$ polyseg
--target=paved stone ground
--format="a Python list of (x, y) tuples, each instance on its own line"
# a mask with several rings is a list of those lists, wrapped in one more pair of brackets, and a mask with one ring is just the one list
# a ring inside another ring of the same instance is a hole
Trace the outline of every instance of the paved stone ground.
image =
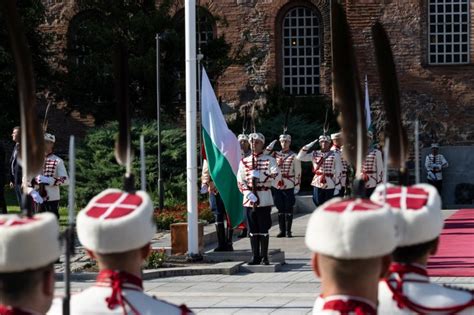
[[(229, 276), (223, 275), (210, 275), (163, 278), (145, 281), (144, 285), (147, 292), (167, 301), (180, 304), (185, 303), (198, 314), (309, 314), (315, 298), (320, 291), (320, 282), (314, 275), (310, 266), (310, 253), (304, 245), (304, 233), (309, 214), (303, 214), (296, 217), (294, 221), (294, 239), (278, 239), (274, 237), (278, 231), (275, 225), (271, 230), (270, 248), (280, 248), (285, 251), (287, 265), (283, 266), (282, 271), (277, 273), (263, 273), (257, 274), (241, 273)], [(432, 281), (474, 288), (474, 278), (452, 277), (434, 277)], [(73, 292), (78, 292), (91, 285), (92, 281), (74, 282), (72, 286)], [(244, 239), (234, 242), (234, 248), (239, 249), (249, 248), (249, 239)], [(58, 295), (62, 294), (64, 285), (62, 282), (57, 282), (56, 287)], [(444, 210), (445, 218), (454, 212)]]

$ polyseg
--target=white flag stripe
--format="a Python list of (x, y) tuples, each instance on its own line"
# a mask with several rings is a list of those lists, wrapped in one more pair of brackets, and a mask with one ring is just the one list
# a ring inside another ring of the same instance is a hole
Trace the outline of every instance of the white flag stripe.
[(227, 124), (222, 113), (213, 89), (206, 72), (203, 68), (202, 91), (202, 113), (209, 113), (202, 116), (202, 126), (206, 131), (212, 140), (214, 144), (225, 157), (228, 161), (234, 173), (237, 174), (238, 167), (240, 160), (240, 146), (236, 136), (232, 131), (228, 129)]

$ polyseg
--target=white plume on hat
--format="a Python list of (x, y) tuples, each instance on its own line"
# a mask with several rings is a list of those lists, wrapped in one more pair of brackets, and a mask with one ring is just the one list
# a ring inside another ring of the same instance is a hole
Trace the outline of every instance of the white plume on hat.
[(151, 241), (156, 231), (156, 227), (153, 218), (153, 207), (149, 196), (146, 192), (140, 191), (133, 193), (129, 193), (116, 189), (106, 189), (92, 199), (86, 207), (80, 211), (77, 217), (77, 226), (78, 238), (85, 248), (101, 254), (119, 253), (128, 251), (142, 247)]
[[(400, 232), (400, 238), (397, 246), (409, 246), (424, 243), (433, 240), (439, 236), (442, 230), (444, 222), (441, 211), (441, 199), (435, 187), (428, 184), (418, 184), (408, 187), (396, 186), (388, 184), (386, 194), (386, 202), (398, 217)], [(373, 202), (383, 202), (385, 186), (379, 184), (370, 198)]]
[(55, 139), (56, 140), (54, 135), (49, 133), (45, 133), (44, 136), (44, 140), (47, 141), (54, 143), (55, 143)]
[(6, 273), (19, 272), (28, 270), (32, 270), (47, 266), (57, 260), (60, 256), (59, 227), (56, 216), (51, 213), (40, 213), (30, 218), (12, 214), (8, 215), (0, 215), (0, 273)]
[(388, 205), (382, 205), (374, 203), (366, 199), (350, 199), (334, 198), (319, 207), (312, 213), (307, 226), (305, 241), (308, 248), (314, 252), (340, 259), (363, 259), (379, 257), (391, 253), (397, 244), (396, 220)]

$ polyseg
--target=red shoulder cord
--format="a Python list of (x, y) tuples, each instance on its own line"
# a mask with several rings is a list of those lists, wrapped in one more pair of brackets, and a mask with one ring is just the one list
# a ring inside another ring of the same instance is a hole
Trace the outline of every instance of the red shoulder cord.
[(8, 306), (2, 305), (0, 305), (0, 315), (31, 315), (32, 313), (16, 308)]
[(360, 315), (376, 315), (377, 311), (373, 307), (368, 304), (361, 301), (353, 300), (334, 300), (328, 301), (323, 305), (323, 310), (332, 310), (339, 311), (341, 315), (347, 315), (351, 314)]
[(112, 310), (116, 307), (120, 305), (123, 309), (124, 315), (127, 314), (126, 307), (127, 303), (135, 314), (140, 315), (126, 300), (123, 295), (124, 284), (131, 284), (131, 287), (127, 287), (126, 289), (137, 290), (141, 291), (143, 288), (141, 279), (129, 273), (121, 271), (105, 270), (101, 270), (97, 278), (97, 283), (105, 283), (109, 285), (112, 289), (112, 293), (110, 297), (106, 298), (108, 308)]
[[(428, 277), (427, 271), (424, 269), (413, 265), (393, 263), (390, 267), (390, 273), (395, 273), (399, 276), (395, 279), (390, 279), (392, 280), (384, 279), (384, 280), (393, 295), (393, 299), (396, 301), (399, 308), (407, 308), (419, 314), (431, 314), (435, 312), (450, 312), (447, 314), (455, 314), (471, 306), (474, 306), (474, 297), (468, 303), (447, 307), (433, 308), (421, 305), (414, 302), (404, 295), (403, 288), (403, 283), (408, 282), (429, 283), (429, 281), (417, 280), (403, 280), (406, 273), (414, 273)], [(393, 287), (391, 282), (396, 281), (396, 287)]]

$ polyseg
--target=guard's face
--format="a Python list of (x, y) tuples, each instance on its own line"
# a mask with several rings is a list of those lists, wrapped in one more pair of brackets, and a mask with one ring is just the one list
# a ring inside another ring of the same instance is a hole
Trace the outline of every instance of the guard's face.
[(285, 151), (289, 150), (291, 142), (292, 141), (286, 140), (280, 140), (280, 144), (283, 150)]
[(250, 146), (249, 142), (246, 140), (240, 140), (240, 146), (241, 150), (245, 151), (249, 151), (248, 150)]
[(45, 141), (45, 153), (48, 154), (52, 153), (54, 145), (54, 143), (49, 141)]
[(334, 145), (338, 146), (342, 146), (342, 139), (338, 138), (339, 139), (333, 139), (333, 141)]
[(324, 141), (320, 141), (319, 144), (320, 142), (321, 149), (322, 151), (326, 151), (329, 150), (331, 145), (330, 142)]
[(433, 155), (437, 155), (439, 151), (438, 148), (432, 148), (432, 153)]
[(12, 140), (17, 143), (21, 142), (20, 141), (20, 134), (19, 129), (13, 129), (12, 133), (11, 137), (12, 135)]
[(254, 152), (259, 153), (263, 151), (263, 147), (264, 145), (262, 141), (261, 140), (253, 139), (251, 141), (251, 147)]

